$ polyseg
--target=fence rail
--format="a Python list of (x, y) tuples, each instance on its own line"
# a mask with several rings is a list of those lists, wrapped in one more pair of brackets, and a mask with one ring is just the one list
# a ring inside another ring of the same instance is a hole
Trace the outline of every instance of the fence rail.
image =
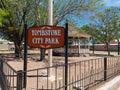
[[(106, 57), (104, 58), (100, 58), (88, 60), (80, 61), (78, 62), (68, 63), (68, 74), (67, 79), (68, 84), (66, 87), (65, 84), (65, 64), (60, 64), (55, 66), (43, 68), (36, 69), (32, 70), (24, 71), (17, 71), (12, 68), (9, 64), (2, 59), (0, 59), (0, 71), (2, 71), (4, 75), (4, 79), (8, 89), (5, 90), (64, 90), (65, 87), (69, 88), (67, 89), (70, 90), (79, 90), (83, 89), (88, 90), (95, 85), (101, 83), (101, 82), (106, 80), (119, 74), (120, 72), (120, 57)], [(23, 86), (23, 74), (26, 73), (27, 73), (27, 85), (24, 89)], [(52, 76), (49, 76), (48, 74), (50, 69), (52, 69)]]

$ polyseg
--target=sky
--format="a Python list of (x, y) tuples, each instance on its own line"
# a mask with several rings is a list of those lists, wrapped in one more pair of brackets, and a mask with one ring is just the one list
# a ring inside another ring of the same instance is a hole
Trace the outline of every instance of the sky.
[(110, 7), (120, 7), (120, 0), (102, 0), (105, 2), (105, 6)]

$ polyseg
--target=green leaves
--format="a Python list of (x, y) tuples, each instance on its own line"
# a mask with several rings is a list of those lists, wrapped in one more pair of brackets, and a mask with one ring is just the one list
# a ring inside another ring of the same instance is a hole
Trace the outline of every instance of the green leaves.
[(1, 9), (0, 7), (0, 26), (2, 26), (2, 22), (3, 24), (6, 20), (5, 21), (5, 16), (9, 15), (8, 14), (7, 10)]
[[(54, 19), (55, 25), (56, 25), (63, 20), (67, 20), (65, 19), (70, 20), (71, 20), (71, 18), (69, 17), (75, 17), (73, 18), (72, 18), (73, 22), (75, 20), (76, 23), (79, 18), (80, 21), (81, 17), (85, 16), (84, 15), (83, 11), (84, 12), (90, 12), (94, 11), (99, 8), (103, 6), (102, 1), (100, 0), (56, 0), (56, 2), (54, 4)], [(76, 19), (77, 17), (77, 20)]]
[(113, 40), (116, 39), (120, 38), (120, 8), (107, 8), (109, 9), (105, 9), (103, 12), (99, 12), (95, 14), (96, 15), (91, 17), (92, 21), (92, 24), (91, 24), (87, 26), (82, 27), (82, 29), (84, 29), (90, 34), (94, 37), (95, 37), (100, 41), (104, 43), (108, 42), (106, 43), (108, 43)]

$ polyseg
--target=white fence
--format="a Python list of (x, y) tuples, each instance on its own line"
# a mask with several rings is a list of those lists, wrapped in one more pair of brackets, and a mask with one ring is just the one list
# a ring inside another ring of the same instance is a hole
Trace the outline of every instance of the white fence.
[[(89, 54), (90, 53), (89, 49), (85, 49), (81, 48), (80, 50), (77, 48), (69, 48), (68, 51), (69, 54), (79, 54), (77, 55), (83, 54), (81, 55), (85, 54)], [(56, 48), (58, 49), (54, 49), (53, 52), (62, 54), (62, 53), (66, 52), (64, 50), (64, 48)]]
[(0, 50), (14, 50), (14, 45), (6, 44), (0, 44)]

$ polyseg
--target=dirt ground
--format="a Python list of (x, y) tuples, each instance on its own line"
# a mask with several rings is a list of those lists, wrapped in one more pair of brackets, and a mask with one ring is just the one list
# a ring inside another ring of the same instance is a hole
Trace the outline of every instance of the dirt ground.
[[(27, 70), (30, 70), (39, 68), (46, 67), (46, 66), (49, 67), (48, 62), (48, 52), (46, 52), (46, 55), (44, 60), (42, 61), (38, 61), (40, 58), (40, 51), (38, 50), (30, 50), (28, 51), (27, 66)], [(23, 70), (24, 60), (23, 58), (19, 58), (19, 59), (14, 58), (14, 51), (6, 51), (2, 50), (4, 51), (0, 51), (0, 55), (4, 57), (4, 58), (16, 71), (19, 70)], [(72, 62), (76, 62), (80, 61), (93, 59), (97, 58), (104, 57), (107, 55), (107, 52), (103, 51), (95, 51), (95, 54), (94, 55), (92, 54), (88, 56), (76, 56), (68, 57), (68, 63)], [(65, 56), (52, 56), (52, 61), (54, 66), (55, 65), (60, 63), (64, 63), (65, 61)], [(92, 52), (93, 51), (89, 52), (92, 53)]]
[[(35, 54), (33, 55), (29, 55), (27, 59), (27, 70), (30, 70), (39, 68), (48, 67), (49, 66), (48, 63), (48, 55), (46, 55), (44, 60), (43, 61), (39, 61), (40, 57), (39, 54)], [(5, 54), (7, 55), (2, 55), (7, 62), (16, 70), (18, 71), (19, 70), (23, 70), (24, 60), (23, 58), (18, 59), (14, 58), (14, 57), (13, 53), (12, 55)], [(81, 61), (86, 60), (98, 58), (102, 57), (104, 56), (86, 56), (88, 57), (82, 56), (76, 56), (74, 57), (68, 57), (68, 63)], [(52, 61), (54, 66), (55, 65), (60, 63), (64, 64), (65, 60), (65, 57), (63, 56), (52, 56)]]

